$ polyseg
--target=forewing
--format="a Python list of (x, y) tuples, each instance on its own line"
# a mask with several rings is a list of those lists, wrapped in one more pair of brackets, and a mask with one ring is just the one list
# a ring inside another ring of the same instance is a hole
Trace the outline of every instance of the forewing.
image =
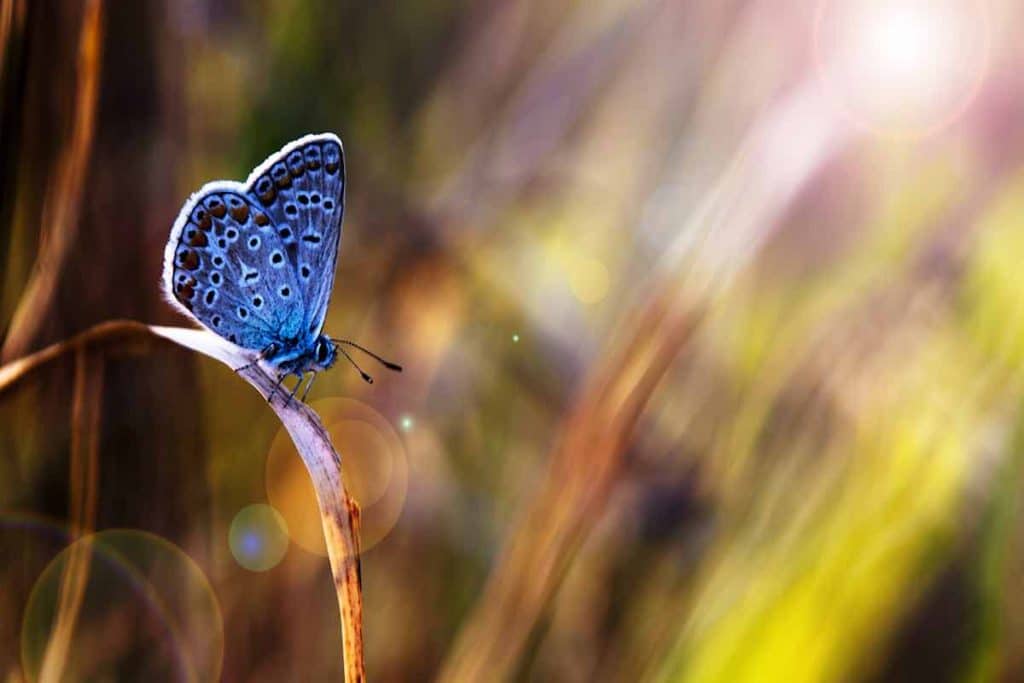
[(255, 170), (248, 183), (250, 200), (270, 216), (289, 259), (305, 303), (304, 334), (316, 336), (322, 328), (332, 290), (339, 247), (344, 206), (345, 176), (344, 156), (340, 140), (333, 134), (309, 135), (288, 145)]
[(305, 308), (299, 287), (287, 256), (287, 250), (271, 217), (247, 196), (241, 184), (220, 182), (207, 185), (187, 202), (175, 225), (165, 258), (165, 288), (172, 300), (203, 325), (232, 342), (247, 349), (262, 350), (273, 342), (288, 346), (301, 336)]

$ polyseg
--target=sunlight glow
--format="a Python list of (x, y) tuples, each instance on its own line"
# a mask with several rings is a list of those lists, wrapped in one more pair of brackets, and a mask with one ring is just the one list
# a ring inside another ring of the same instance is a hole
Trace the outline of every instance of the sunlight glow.
[(859, 124), (879, 131), (904, 136), (919, 136), (951, 122), (966, 108), (976, 91), (985, 70), (988, 47), (988, 22), (982, 5), (974, 0), (897, 0), (886, 2), (871, 0), (826, 0), (819, 15), (816, 32), (819, 66), (829, 87)]

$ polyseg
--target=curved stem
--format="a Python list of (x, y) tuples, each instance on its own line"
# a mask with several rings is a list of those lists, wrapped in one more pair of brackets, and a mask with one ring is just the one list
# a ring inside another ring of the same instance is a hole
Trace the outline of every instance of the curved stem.
[[(318, 415), (305, 404), (291, 399), (285, 393), (277, 392), (269, 403), (288, 432), (310, 476), (317, 494), (322, 525), (337, 596), (341, 618), (345, 679), (346, 683), (362, 683), (366, 680), (363, 656), (361, 577), (359, 534), (360, 512), (357, 502), (349, 496), (342, 479), (341, 460)], [(257, 365), (239, 369), (238, 373), (266, 398), (274, 392), (274, 382)]]

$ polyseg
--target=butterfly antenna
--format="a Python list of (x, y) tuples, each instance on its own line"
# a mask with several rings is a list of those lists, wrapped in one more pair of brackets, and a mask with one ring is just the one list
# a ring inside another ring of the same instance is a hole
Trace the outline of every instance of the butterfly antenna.
[(337, 349), (350, 363), (360, 374), (363, 380), (370, 384), (374, 382), (373, 378), (360, 367), (344, 349), (338, 346)]
[(359, 350), (373, 358), (382, 364), (386, 368), (398, 372), (402, 372), (402, 366), (399, 365), (386, 360), (377, 354), (354, 342), (349, 340), (339, 339), (330, 339), (338, 345), (347, 345)]

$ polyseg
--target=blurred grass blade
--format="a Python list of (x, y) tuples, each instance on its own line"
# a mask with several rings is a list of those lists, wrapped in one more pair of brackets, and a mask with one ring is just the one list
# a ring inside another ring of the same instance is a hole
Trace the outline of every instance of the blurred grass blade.
[[(61, 575), (57, 610), (50, 636), (45, 649), (39, 676), (40, 683), (58, 683), (63, 680), (73, 635), (89, 576), (93, 551), (87, 537), (95, 528), (97, 500), (99, 431), (102, 408), (103, 376), (103, 359), (101, 354), (80, 347), (75, 352), (75, 373), (72, 409), (69, 524), (72, 531), (72, 545)], [(83, 542), (73, 542), (84, 537)]]
[(28, 282), (16, 308), (0, 353), (0, 362), (7, 362), (25, 355), (50, 312), (65, 259), (76, 238), (86, 172), (92, 147), (99, 90), (103, 35), (103, 0), (88, 0), (84, 6), (78, 48), (77, 83), (70, 140), (60, 155), (55, 179), (47, 190), (43, 213), (39, 252)]

